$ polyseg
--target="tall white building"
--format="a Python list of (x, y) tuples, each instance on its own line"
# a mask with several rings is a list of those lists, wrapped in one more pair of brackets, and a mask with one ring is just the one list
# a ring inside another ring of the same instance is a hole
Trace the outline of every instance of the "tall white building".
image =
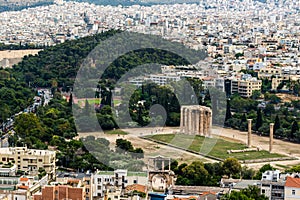
[(146, 185), (148, 181), (147, 173), (145, 172), (129, 172), (126, 170), (120, 169), (118, 169), (114, 171), (101, 171), (96, 173), (93, 178), (94, 178), (94, 183), (93, 196), (96, 197), (100, 197), (100, 198), (104, 197), (107, 191), (108, 190), (109, 190), (113, 185), (116, 190), (121, 190), (126, 188), (126, 186), (136, 184)]

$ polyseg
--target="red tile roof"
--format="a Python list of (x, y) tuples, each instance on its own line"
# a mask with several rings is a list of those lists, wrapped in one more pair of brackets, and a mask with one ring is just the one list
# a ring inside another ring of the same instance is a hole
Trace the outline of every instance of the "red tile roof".
[(204, 192), (199, 196), (205, 196), (209, 194), (216, 195), (216, 194), (217, 193), (213, 192), (208, 191), (210, 192)]
[(300, 188), (300, 178), (296, 178), (288, 177), (287, 178), (285, 185), (287, 187), (289, 187)]
[(24, 189), (26, 190), (30, 187), (21, 185), (17, 187), (19, 188), (17, 189)]
[(134, 191), (135, 190), (141, 192), (146, 193), (147, 189), (147, 187), (143, 185), (138, 184), (134, 184), (132, 185), (128, 185), (126, 188), (127, 191)]
[(26, 177), (22, 177), (21, 176), (20, 181), (27, 181), (30, 180)]
[(196, 199), (199, 197), (193, 196), (189, 196), (191, 197), (184, 198), (180, 197), (176, 197), (171, 200), (189, 200)]

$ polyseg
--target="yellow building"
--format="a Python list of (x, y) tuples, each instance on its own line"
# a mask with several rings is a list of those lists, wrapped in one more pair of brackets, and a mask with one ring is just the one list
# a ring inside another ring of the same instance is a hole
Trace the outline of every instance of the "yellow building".
[(272, 75), (274, 77), (278, 77), (282, 76), (282, 70), (277, 68), (265, 67), (263, 68), (261, 68), (258, 73), (258, 77), (259, 79), (263, 79), (266, 78), (271, 80)]
[(240, 95), (240, 96), (248, 98), (252, 96), (253, 92), (253, 91), (257, 90), (259, 91), (261, 90), (262, 82), (261, 80), (257, 80), (256, 78), (250, 78), (252, 79), (243, 80), (239, 80), (238, 83), (238, 92)]
[(17, 165), (17, 169), (26, 172), (30, 175), (36, 175), (40, 172), (38, 172), (39, 168), (43, 168), (49, 174), (49, 178), (52, 179), (55, 177), (55, 172), (56, 164), (55, 166), (56, 159), (56, 155), (55, 151), (45, 150), (29, 149), (26, 147), (9, 147), (7, 148), (0, 148), (0, 162), (5, 163), (13, 163)]

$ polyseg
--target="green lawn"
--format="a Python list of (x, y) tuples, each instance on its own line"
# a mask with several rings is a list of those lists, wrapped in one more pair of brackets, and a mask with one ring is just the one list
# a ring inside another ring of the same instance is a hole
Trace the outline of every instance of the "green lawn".
[(105, 134), (114, 134), (123, 135), (127, 135), (128, 133), (121, 130), (116, 129), (116, 130), (105, 131)]
[[(88, 103), (92, 105), (97, 104), (99, 104), (101, 100), (97, 99), (88, 99)], [(116, 105), (117, 105), (121, 103), (121, 100), (117, 100), (119, 99), (113, 101), (115, 106)], [(80, 105), (84, 105), (85, 104), (85, 100), (79, 100), (78, 103)]]
[(236, 158), (240, 160), (249, 160), (256, 159), (269, 158), (286, 157), (283, 155), (272, 153), (267, 152), (269, 151), (247, 152), (227, 154), (227, 150), (241, 150), (247, 148), (246, 145), (240, 143), (228, 141), (220, 138), (206, 138), (202, 136), (198, 136), (178, 134), (166, 134), (164, 135), (157, 135), (149, 136), (149, 138), (159, 141), (172, 144), (172, 145), (176, 146), (190, 150), (223, 159), (230, 157)]

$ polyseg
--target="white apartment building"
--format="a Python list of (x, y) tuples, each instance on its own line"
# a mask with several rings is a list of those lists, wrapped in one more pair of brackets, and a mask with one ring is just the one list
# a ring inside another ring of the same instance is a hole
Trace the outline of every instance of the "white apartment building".
[(104, 197), (104, 196), (108, 189), (114, 186), (116, 190), (119, 189), (125, 189), (126, 186), (136, 184), (146, 185), (148, 181), (147, 173), (145, 172), (129, 172), (126, 170), (118, 169), (114, 171), (102, 171), (98, 172), (93, 176), (94, 180), (94, 184), (93, 195), (95, 197), (100, 197), (100, 198)]
[(129, 84), (130, 83), (136, 86), (140, 86), (146, 82), (152, 82), (158, 85), (164, 85), (168, 84), (172, 82), (175, 82), (180, 80), (180, 76), (174, 75), (154, 74), (152, 74), (146, 77), (140, 77), (134, 78), (130, 80), (129, 79)]
[(269, 170), (267, 171), (262, 174), (262, 179), (260, 180), (265, 181), (273, 181), (275, 182), (279, 180), (280, 178), (280, 171), (278, 170), (273, 171)]

